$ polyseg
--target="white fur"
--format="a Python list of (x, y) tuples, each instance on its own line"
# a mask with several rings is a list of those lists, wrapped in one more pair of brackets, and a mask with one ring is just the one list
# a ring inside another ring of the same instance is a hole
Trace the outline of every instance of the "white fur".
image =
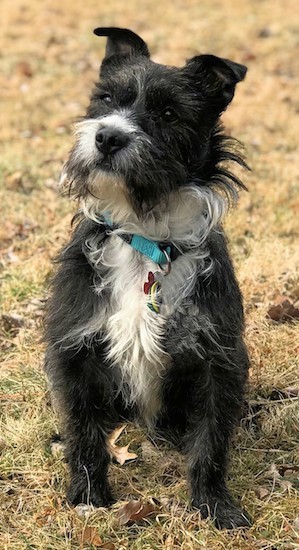
[(98, 151), (96, 145), (96, 135), (101, 128), (114, 128), (123, 131), (126, 135), (130, 135), (139, 130), (129, 118), (127, 112), (124, 110), (109, 115), (97, 118), (87, 119), (79, 123), (75, 127), (75, 134), (77, 138), (77, 145), (75, 151), (75, 153), (77, 160), (83, 162), (87, 166), (92, 164), (98, 155)]
[[(149, 259), (142, 257), (116, 235), (111, 235), (111, 246), (105, 246), (101, 260), (104, 265), (113, 267), (108, 284), (112, 287), (111, 314), (107, 321), (107, 340), (109, 344), (108, 357), (112, 362), (121, 366), (124, 394), (129, 403), (137, 402), (148, 421), (156, 413), (159, 407), (160, 395), (160, 381), (168, 359), (162, 348), (162, 337), (166, 318), (151, 311), (147, 306), (147, 297), (143, 291), (143, 285), (147, 278), (149, 271), (155, 270), (156, 266)], [(127, 384), (129, 391), (124, 390)]]
[(90, 187), (94, 195), (86, 198), (81, 207), (86, 217), (98, 222), (101, 212), (108, 212), (111, 221), (120, 226), (119, 233), (135, 233), (154, 240), (170, 240), (176, 244), (196, 248), (204, 243), (211, 229), (220, 223), (227, 210), (228, 204), (226, 199), (215, 191), (207, 187), (199, 187), (195, 185), (187, 185), (176, 191), (170, 193), (167, 203), (158, 206), (152, 209), (141, 221), (137, 216), (127, 198), (125, 182), (117, 175), (111, 175), (108, 180), (104, 173), (96, 172), (91, 175)]

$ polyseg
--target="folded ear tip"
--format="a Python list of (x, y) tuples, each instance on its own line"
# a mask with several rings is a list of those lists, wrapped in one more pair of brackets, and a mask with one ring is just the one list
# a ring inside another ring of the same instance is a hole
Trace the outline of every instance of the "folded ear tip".
[(94, 29), (93, 33), (98, 36), (102, 36), (106, 37), (110, 35), (113, 30), (117, 30), (118, 29), (113, 29), (109, 27), (99, 27), (95, 29)]
[(111, 27), (99, 27), (95, 29), (94, 29), (93, 33), (98, 36), (111, 37), (117, 37), (123, 35), (130, 36), (132, 37), (137, 35), (130, 30), (125, 28)]
[(99, 27), (94, 29), (93, 33), (97, 36), (104, 37), (108, 38), (106, 50), (106, 57), (110, 56), (115, 53), (124, 53), (135, 52), (149, 57), (150, 56), (148, 48), (146, 44), (141, 37), (132, 31), (128, 29), (115, 27)]
[(241, 64), (239, 65), (240, 69), (240, 75), (242, 81), (245, 77), (247, 73), (248, 69), (245, 65)]

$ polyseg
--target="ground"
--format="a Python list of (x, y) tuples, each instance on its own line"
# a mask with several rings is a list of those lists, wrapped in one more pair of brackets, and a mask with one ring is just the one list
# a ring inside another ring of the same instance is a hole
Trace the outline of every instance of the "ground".
[[(298, 473), (298, 322), (289, 317), (283, 323), (267, 318), (268, 307), (285, 295), (293, 304), (299, 298), (298, 251), (299, 218), (298, 97), (299, 75), (298, 57), (299, 35), (298, 5), (296, 1), (224, 0), (111, 1), (2, 0), (0, 45), (2, 73), (0, 79), (2, 100), (1, 115), (0, 201), (1, 207), (0, 245), (1, 289), (1, 438), (0, 442), (1, 490), (0, 548), (4, 550), (42, 549), (51, 550), (87, 548), (141, 549), (291, 549), (299, 547)], [(43, 307), (56, 253), (69, 236), (71, 218), (76, 206), (58, 195), (56, 183), (62, 164), (72, 143), (72, 123), (84, 112), (103, 52), (103, 40), (92, 35), (92, 28), (107, 25), (129, 27), (141, 34), (149, 44), (154, 60), (170, 64), (183, 64), (185, 59), (199, 52), (216, 54), (249, 65), (248, 77), (239, 87), (233, 103), (223, 118), (229, 132), (245, 144), (252, 172), (241, 175), (250, 192), (242, 192), (238, 207), (231, 212), (226, 223), (232, 252), (244, 298), (246, 317), (246, 337), (251, 357), (249, 404), (235, 438), (232, 452), (229, 483), (232, 491), (255, 520), (248, 532), (217, 532), (210, 522), (201, 522), (196, 514), (189, 512), (183, 459), (170, 449), (157, 449), (146, 442), (146, 433), (129, 426), (121, 437), (140, 458), (123, 466), (114, 464), (111, 469), (111, 482), (121, 503), (109, 511), (99, 510), (85, 516), (69, 508), (65, 501), (66, 466), (61, 455), (52, 453), (48, 445), (51, 432), (59, 430), (59, 420), (51, 409), (42, 367), (44, 347), (42, 341)], [(117, 518), (117, 509), (131, 498), (154, 504), (155, 511), (143, 521), (122, 526)]]

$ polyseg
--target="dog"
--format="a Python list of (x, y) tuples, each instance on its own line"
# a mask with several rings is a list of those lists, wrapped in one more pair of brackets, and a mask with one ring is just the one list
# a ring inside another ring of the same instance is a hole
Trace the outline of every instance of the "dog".
[(58, 270), (53, 280), (46, 321), (46, 372), (62, 417), (63, 432), (70, 475), (67, 499), (73, 506), (86, 501), (97, 507), (111, 505), (113, 498), (107, 476), (110, 457), (108, 447), (108, 436), (123, 420), (144, 422), (150, 432), (177, 444), (187, 459), (192, 505), (200, 511), (202, 519), (210, 517), (219, 529), (250, 526), (250, 518), (233, 500), (226, 485), (227, 456), (232, 435), (241, 413), (249, 361), (243, 338), (243, 312), (242, 301), (221, 223), (229, 205), (237, 199), (239, 190), (246, 187), (230, 170), (228, 164), (246, 165), (235, 140), (226, 135), (219, 118), (233, 98), (236, 84), (244, 79), (247, 69), (241, 64), (211, 55), (197, 55), (180, 68), (153, 63), (146, 43), (131, 30), (116, 28), (96, 28), (95, 35), (107, 38), (105, 55), (100, 68), (100, 81), (95, 85), (86, 115), (76, 126), (76, 140), (62, 172), (62, 188), (80, 201), (72, 237), (60, 254)]

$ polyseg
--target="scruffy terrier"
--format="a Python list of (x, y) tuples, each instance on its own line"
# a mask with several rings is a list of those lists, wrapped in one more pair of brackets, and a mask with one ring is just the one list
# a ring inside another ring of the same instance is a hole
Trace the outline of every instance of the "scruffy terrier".
[(211, 55), (201, 55), (191, 58), (183, 68), (162, 65), (151, 61), (148, 48), (142, 39), (130, 30), (115, 28), (97, 28), (94, 34), (107, 37), (106, 53), (100, 69), (100, 82), (96, 85), (85, 117), (76, 127), (77, 139), (63, 170), (62, 185), (81, 202), (73, 237), (60, 256), (60, 267), (54, 280), (48, 308), (46, 370), (55, 397), (62, 413), (66, 455), (71, 475), (67, 496), (70, 503), (90, 502), (95, 506), (108, 506), (113, 500), (107, 476), (109, 461), (107, 437), (124, 420), (142, 420), (153, 433), (177, 443), (188, 459), (192, 506), (200, 510), (202, 518), (211, 517), (219, 528), (231, 528), (250, 525), (249, 516), (232, 500), (225, 481), (229, 444), (241, 410), (248, 369), (248, 355), (242, 338), (243, 326), (242, 299), (229, 255), (221, 222), (229, 204), (236, 199), (242, 184), (226, 165), (231, 162), (245, 166), (233, 139), (224, 134), (218, 119), (233, 98), (236, 84), (245, 78), (246, 69), (243, 65)]

